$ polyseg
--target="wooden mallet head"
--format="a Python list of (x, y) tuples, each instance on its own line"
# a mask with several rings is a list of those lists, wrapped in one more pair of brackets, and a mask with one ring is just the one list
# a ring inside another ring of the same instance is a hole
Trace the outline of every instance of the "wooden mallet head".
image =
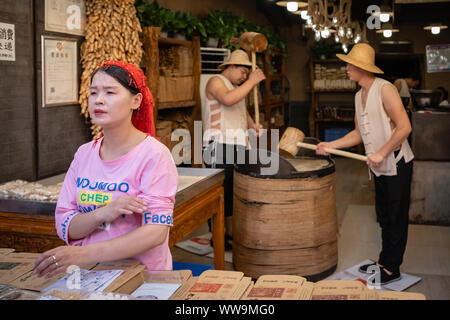
[(230, 40), (230, 44), (233, 45), (238, 45), (244, 50), (248, 52), (262, 52), (266, 50), (267, 48), (268, 43), (266, 38), (263, 34), (255, 32), (245, 32), (238, 38), (233, 38)]
[(299, 142), (303, 142), (305, 135), (302, 131), (296, 128), (292, 127), (288, 127), (283, 134), (280, 140), (279, 145), (279, 154), (286, 158), (294, 158), (297, 154), (300, 148), (297, 144)]

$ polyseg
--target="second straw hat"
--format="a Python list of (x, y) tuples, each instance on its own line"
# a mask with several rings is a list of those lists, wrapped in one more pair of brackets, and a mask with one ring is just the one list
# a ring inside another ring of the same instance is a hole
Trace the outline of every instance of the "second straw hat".
[(383, 74), (384, 72), (379, 68), (375, 64), (375, 50), (369, 45), (365, 43), (360, 43), (355, 45), (347, 55), (343, 54), (335, 54), (338, 58), (344, 61), (369, 72)]
[(248, 55), (245, 51), (238, 49), (231, 53), (229, 60), (218, 66), (219, 69), (224, 69), (226, 65), (237, 65), (252, 66), (252, 64), (249, 59)]

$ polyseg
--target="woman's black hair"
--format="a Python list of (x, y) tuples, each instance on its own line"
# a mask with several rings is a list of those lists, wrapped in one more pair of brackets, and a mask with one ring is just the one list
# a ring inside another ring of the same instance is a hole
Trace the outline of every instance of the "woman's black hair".
[(135, 81), (131, 78), (130, 77), (129, 72), (118, 66), (112, 65), (104, 65), (93, 73), (91, 77), (91, 83), (94, 76), (98, 71), (101, 71), (109, 75), (115, 79), (123, 86), (128, 90), (134, 95), (135, 95), (140, 92), (136, 85)]

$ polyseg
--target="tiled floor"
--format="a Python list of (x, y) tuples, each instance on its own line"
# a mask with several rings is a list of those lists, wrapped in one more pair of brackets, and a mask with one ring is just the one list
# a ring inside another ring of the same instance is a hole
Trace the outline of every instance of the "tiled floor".
[[(336, 203), (339, 228), (338, 265), (336, 272), (342, 271), (366, 259), (377, 259), (381, 246), (381, 231), (376, 221), (374, 203), (373, 181), (369, 181), (367, 168), (363, 162), (340, 158), (336, 162)], [(427, 299), (450, 299), (450, 227), (423, 225), (410, 225), (407, 248), (404, 257), (404, 262), (401, 267), (402, 272), (421, 277), (421, 281), (405, 291), (424, 293)], [(171, 249), (174, 261), (208, 264), (213, 264), (213, 259), (195, 255), (175, 247)], [(207, 224), (204, 224), (185, 239), (190, 238), (195, 235), (200, 235), (208, 232)], [(234, 270), (232, 263), (226, 263), (226, 270)]]

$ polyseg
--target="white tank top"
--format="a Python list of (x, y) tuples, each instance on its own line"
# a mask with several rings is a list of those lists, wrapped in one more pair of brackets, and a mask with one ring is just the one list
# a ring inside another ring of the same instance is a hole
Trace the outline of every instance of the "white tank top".
[[(363, 110), (362, 101), (362, 89), (359, 90), (355, 96), (355, 109), (359, 130), (365, 147), (365, 151), (367, 155), (375, 153), (383, 147), (391, 137), (395, 129), (391, 129), (391, 121), (383, 106), (381, 92), (383, 85), (392, 85), (391, 82), (376, 77), (369, 90), (366, 103), (366, 108)], [(400, 146), (400, 151), (395, 159), (394, 152), (391, 152), (384, 160), (378, 168), (370, 168), (376, 176), (384, 175), (389, 176), (397, 175), (396, 163), (403, 157), (406, 163), (412, 160), (414, 156), (406, 138)]]
[(409, 88), (405, 80), (406, 79), (400, 79), (401, 87), (400, 91), (399, 92), (400, 97), (404, 97), (411, 98), (411, 94), (410, 93)]
[[(226, 144), (234, 144), (248, 146), (248, 139), (246, 134), (248, 129), (247, 118), (247, 112), (245, 98), (231, 106), (226, 106), (215, 100), (209, 100), (205, 95), (204, 99), (203, 122), (204, 129), (203, 144), (205, 147), (211, 139)], [(221, 75), (216, 76), (224, 81), (226, 87), (230, 90), (232, 90), (236, 88), (227, 78)]]

